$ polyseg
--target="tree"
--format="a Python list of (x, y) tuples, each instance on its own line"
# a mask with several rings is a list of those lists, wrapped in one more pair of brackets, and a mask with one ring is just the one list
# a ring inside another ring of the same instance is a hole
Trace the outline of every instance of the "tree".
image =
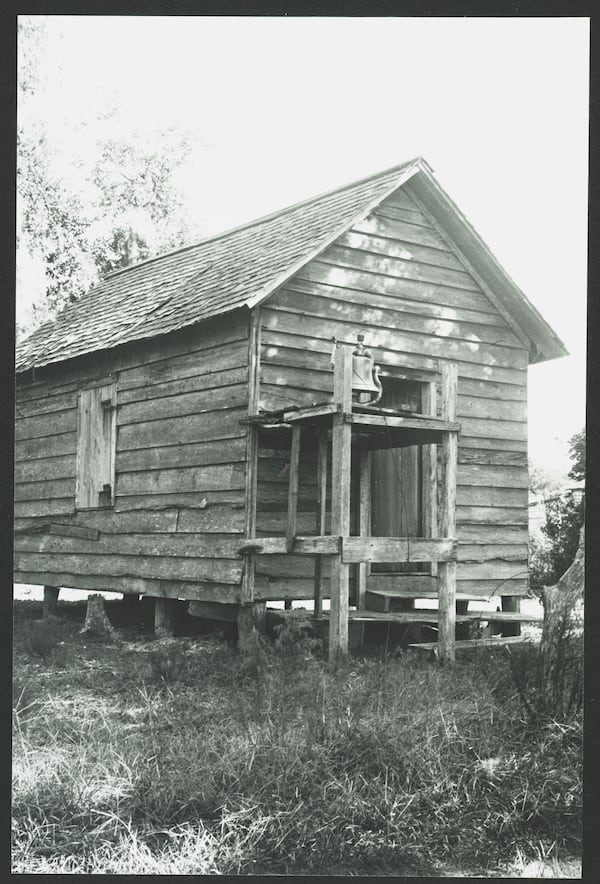
[(165, 131), (157, 130), (150, 139), (147, 132), (132, 132), (126, 141), (111, 138), (101, 143), (99, 156), (93, 169), (92, 180), (97, 190), (96, 220), (92, 229), (92, 253), (99, 273), (103, 274), (143, 259), (152, 254), (182, 245), (188, 232), (189, 225), (184, 213), (182, 192), (174, 185), (174, 175), (189, 154), (191, 146), (188, 133), (171, 129)]
[(585, 479), (586, 461), (586, 452), (585, 429), (583, 429), (569, 439), (569, 455), (573, 464), (568, 474), (569, 478), (580, 481)]
[[(63, 140), (55, 119), (52, 128), (44, 100), (50, 74), (60, 65), (51, 51), (60, 35), (56, 25), (45, 16), (19, 16), (19, 121), (17, 137), (17, 201), (18, 223), (17, 257), (18, 295), (17, 332), (22, 334), (53, 316), (68, 303), (76, 299), (106, 273), (183, 244), (189, 236), (191, 226), (185, 213), (182, 188), (177, 184), (177, 172), (191, 151), (191, 133), (180, 129), (132, 130), (113, 107), (107, 111), (104, 106), (84, 121), (67, 121), (63, 127), (72, 140)], [(39, 292), (32, 292), (31, 275), (24, 270), (31, 260), (43, 268), (44, 277)], [(86, 144), (76, 158), (74, 148), (77, 136)], [(23, 304), (29, 301), (29, 316), (24, 316)], [(74, 149), (65, 168), (64, 154)]]
[[(544, 586), (554, 585), (561, 578), (573, 563), (579, 544), (580, 533), (584, 520), (584, 496), (577, 491), (560, 492), (555, 490), (545, 496), (545, 523), (542, 527), (543, 541), (532, 539), (530, 546), (530, 586), (533, 591), (540, 594)], [(583, 429), (569, 440), (569, 452), (572, 465), (568, 473), (569, 478), (579, 481), (585, 478), (585, 432)], [(534, 474), (533, 482), (537, 484), (536, 491), (548, 491), (548, 487)]]

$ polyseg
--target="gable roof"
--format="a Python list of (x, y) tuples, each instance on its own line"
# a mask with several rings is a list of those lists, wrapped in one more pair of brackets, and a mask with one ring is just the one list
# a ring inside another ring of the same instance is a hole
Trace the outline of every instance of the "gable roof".
[(414, 186), (419, 178), (419, 197), (437, 210), (436, 198), (445, 211), (445, 224), (460, 231), (463, 240), (459, 244), (467, 257), (478, 260), (496, 293), (500, 287), (508, 316), (517, 315), (519, 325), (533, 344), (532, 362), (564, 355), (568, 352), (551, 329), (490, 253), (485, 245), (437, 183), (423, 158), (418, 158), (368, 178), (302, 202), (193, 245), (142, 262), (110, 274), (87, 293), (61, 311), (56, 318), (42, 325), (16, 346), (16, 372), (20, 372), (171, 332), (236, 309), (260, 303), (303, 266), (409, 179)]

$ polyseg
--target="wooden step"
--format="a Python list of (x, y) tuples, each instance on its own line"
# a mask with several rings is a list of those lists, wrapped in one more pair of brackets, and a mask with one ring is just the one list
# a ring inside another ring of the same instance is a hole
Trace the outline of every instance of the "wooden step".
[[(457, 640), (455, 646), (457, 651), (475, 648), (481, 648), (492, 649), (498, 647), (520, 645), (539, 644), (540, 640), (540, 636), (517, 636), (505, 637), (500, 636), (488, 638)], [(430, 652), (436, 652), (438, 646), (438, 642), (409, 643), (408, 648), (421, 651)]]
[[(381, 612), (362, 609), (362, 610), (349, 610), (349, 620), (361, 622), (431, 623), (436, 624), (438, 620), (438, 609), (417, 609), (406, 611)], [(526, 614), (517, 612), (479, 611), (455, 614), (456, 623), (461, 623), (478, 621), (515, 622), (537, 623), (543, 620), (543, 616), (536, 614)], [(269, 613), (283, 617), (299, 617), (298, 610), (277, 610), (269, 609)], [(306, 616), (311, 622), (329, 619), (329, 612), (324, 612), (318, 618), (311, 612), (307, 611)]]
[[(376, 589), (368, 588), (366, 592), (386, 598), (413, 599), (438, 599), (438, 591), (429, 591), (414, 589)], [(458, 592), (454, 595), (457, 601), (482, 601), (487, 599), (481, 595), (477, 595)]]
[(534, 623), (543, 622), (543, 613), (532, 613), (497, 611), (468, 611), (467, 616), (474, 619), (478, 619), (490, 621)]

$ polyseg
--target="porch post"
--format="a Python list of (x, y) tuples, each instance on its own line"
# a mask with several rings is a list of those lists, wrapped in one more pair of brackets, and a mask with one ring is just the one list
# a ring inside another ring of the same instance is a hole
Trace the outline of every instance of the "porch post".
[[(440, 663), (453, 663), (455, 659), (455, 634), (456, 612), (455, 602), (456, 588), (456, 561), (438, 562), (438, 598), (439, 620), (438, 648)], [(442, 466), (441, 497), (439, 511), (440, 536), (444, 538), (454, 538), (456, 531), (456, 484), (457, 462), (457, 434), (453, 432), (445, 432), (442, 439), (441, 454)], [(457, 384), (457, 365), (450, 363), (443, 363), (441, 392), (442, 396), (442, 418), (447, 421), (454, 421), (456, 416)]]
[[(328, 454), (328, 440), (326, 427), (321, 427), (318, 431), (317, 491), (316, 534), (324, 537), (326, 528), (327, 488)], [(324, 586), (324, 557), (318, 554), (315, 558), (314, 585), (314, 612), (317, 617), (321, 616)]]
[[(349, 347), (338, 344), (335, 353), (334, 380), (334, 402), (339, 410), (333, 415), (332, 428), (332, 527), (331, 531), (334, 536), (348, 537), (350, 533), (351, 432), (351, 424), (346, 422), (345, 417), (352, 409), (352, 353)], [(349, 565), (342, 562), (341, 549), (338, 554), (332, 557), (330, 584), (329, 652), (331, 658), (338, 653), (346, 654), (348, 650)]]

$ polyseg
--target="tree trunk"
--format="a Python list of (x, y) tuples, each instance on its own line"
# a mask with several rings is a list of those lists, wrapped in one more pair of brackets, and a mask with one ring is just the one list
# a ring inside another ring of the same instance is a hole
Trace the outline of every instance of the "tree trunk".
[(255, 652), (260, 640), (259, 637), (264, 633), (265, 625), (266, 605), (263, 601), (239, 606), (238, 613), (238, 648), (241, 654), (251, 654)]
[(43, 617), (46, 618), (51, 615), (56, 615), (57, 611), (59, 594), (59, 588), (51, 586), (44, 586), (43, 593)]
[(117, 633), (109, 620), (105, 610), (103, 596), (96, 594), (88, 595), (85, 624), (79, 632), (99, 637), (111, 638), (112, 639), (117, 638)]
[(585, 576), (584, 566), (585, 550), (584, 528), (582, 528), (578, 551), (571, 566), (554, 586), (545, 587), (543, 591), (544, 619), (542, 638), (540, 650), (542, 670), (542, 688), (546, 710), (553, 714), (567, 715), (581, 706), (583, 689), (583, 599)]

